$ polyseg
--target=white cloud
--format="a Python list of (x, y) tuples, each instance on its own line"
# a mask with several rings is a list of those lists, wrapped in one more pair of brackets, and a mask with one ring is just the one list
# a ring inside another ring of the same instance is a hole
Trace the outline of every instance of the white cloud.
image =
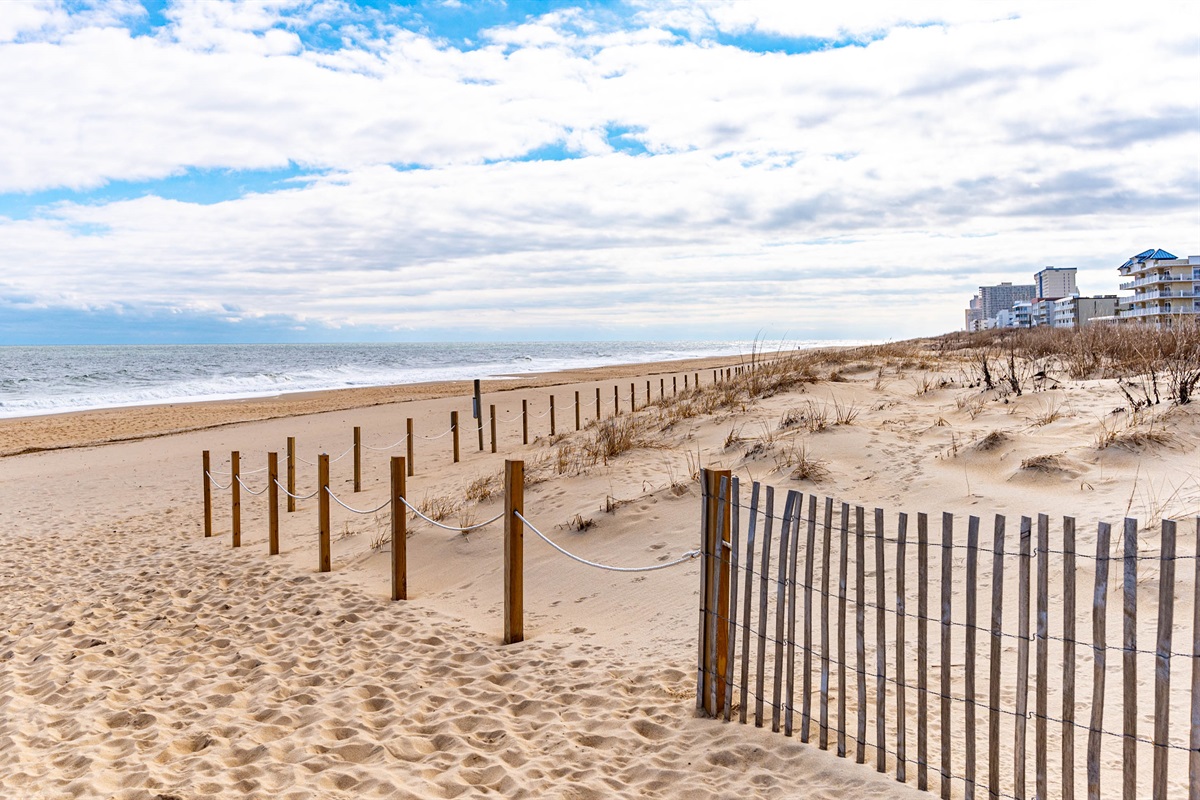
[[(46, 3), (0, 29), (0, 72), (22, 78), (0, 84), (0, 193), (98, 187), (109, 181), (157, 179), (192, 169), (269, 169), (296, 165), (330, 172), (305, 186), (207, 206), (156, 199), (59, 206), (29, 220), (0, 223), (7, 264), (0, 290), (51, 304), (115, 304), (132, 299), (215, 311), (233, 302), (246, 314), (293, 314), (310, 321), (408, 327), (455, 323), (492, 329), (523, 325), (529, 314), (569, 327), (581, 308), (618, 326), (650, 325), (669, 301), (674, 317), (753, 326), (765, 318), (785, 323), (818, 292), (833, 292), (820, 309), (806, 308), (803, 324), (833, 326), (868, 309), (888, 331), (916, 333), (957, 326), (971, 286), (1056, 262), (1092, 269), (1095, 289), (1115, 289), (1115, 264), (1146, 246), (1199, 250), (1196, 206), (1200, 13), (1179, 5), (1169, 26), (1155, 4), (1079, 16), (1059, 4), (939, 4), (812, 7), (750, 0), (646, 4), (630, 28), (611, 17), (565, 10), (485, 33), (484, 46), (468, 51), (376, 19), (350, 19), (340, 3), (189, 2), (172, 5), (169, 26), (154, 37), (134, 36), (114, 23), (85, 23)], [(753, 52), (716, 41), (717, 33), (861, 39), (860, 45), (797, 54)], [(351, 44), (337, 50), (304, 48), (305, 26), (318, 23)], [(509, 161), (551, 144), (587, 157), (558, 163)], [(638, 159), (614, 153), (613, 126), (650, 151)], [(133, 13), (113, 4), (102, 10), (110, 21)]]

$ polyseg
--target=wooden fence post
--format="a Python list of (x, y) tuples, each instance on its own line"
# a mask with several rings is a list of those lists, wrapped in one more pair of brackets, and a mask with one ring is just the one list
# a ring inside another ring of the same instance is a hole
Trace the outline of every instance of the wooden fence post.
[(700, 384), (699, 373), (695, 371), (694, 376), (694, 386), (696, 390), (700, 390)]
[(490, 403), (489, 408), (490, 427), (491, 449), (491, 453), (497, 453), (496, 405)]
[(287, 506), (287, 511), (290, 513), (296, 511), (296, 498), (293, 496), (296, 492), (296, 448), (294, 436), (288, 436), (287, 441), (286, 469), (287, 473), (286, 481), (288, 497), (286, 502)]
[(601, 390), (598, 386), (595, 391), (596, 421), (599, 422), (602, 416), (601, 397)]
[(636, 411), (636, 401), (635, 384), (631, 381), (630, 388), (630, 412), (633, 413)]
[(1200, 515), (1196, 519), (1195, 550), (1195, 574), (1194, 578), (1192, 666), (1191, 679), (1190, 747), (1188, 771), (1189, 775), (1189, 800), (1200, 800)]
[(203, 522), (205, 539), (211, 537), (212, 533), (212, 505), (211, 488), (210, 465), (210, 451), (204, 450), (202, 454), (203, 491), (202, 495), (203, 499), (203, 510), (204, 518)]
[(990, 637), (989, 714), (989, 797), (996, 800), (1000, 797), (1000, 740), (1001, 656), (1003, 611), (1004, 558), (1006, 518), (996, 514), (994, 522), (993, 562), (992, 571), (992, 607)]
[(1075, 520), (1071, 517), (1063, 517), (1063, 574), (1064, 578), (1063, 615), (1063, 671), (1061, 751), (1062, 757), (1062, 797), (1066, 800), (1075, 800), (1074, 784), (1075, 690), (1076, 658), (1076, 559)]
[(575, 426), (575, 430), (578, 431), (581, 429), (581, 418), (580, 397), (580, 393), (577, 389), (574, 393), (574, 406)]
[(726, 669), (728, 665), (729, 631), (730, 577), (723, 543), (729, 542), (731, 533), (731, 499), (733, 490), (730, 471), (705, 469), (702, 473), (703, 495), (705, 499), (702, 550), (704, 558), (702, 567), (704, 588), (701, 599), (705, 614), (704, 635), (701, 642), (701, 656), (703, 660), (701, 696), (705, 713), (711, 717), (717, 717), (725, 710), (726, 690)]
[(808, 743), (810, 734), (812, 679), (812, 652), (813, 635), (812, 624), (813, 588), (816, 554), (815, 550), (817, 522), (817, 495), (810, 494), (808, 498), (806, 553), (804, 584), (804, 632), (803, 647), (804, 657), (801, 708), (801, 742)]
[[(754, 557), (761, 485), (757, 482), (752, 482), (751, 503), (747, 536), (745, 570), (745, 583), (743, 605), (741, 668), (742, 679), (741, 684), (739, 721), (743, 724), (747, 722), (749, 687), (749, 660), (753, 590)], [(707, 520), (707, 508), (704, 513)]]
[(1101, 738), (1103, 734), (1103, 714), (1105, 702), (1106, 655), (1107, 651), (1106, 634), (1107, 603), (1111, 529), (1109, 523), (1101, 522), (1098, 527), (1093, 599), (1093, 653), (1094, 669), (1087, 753), (1087, 793), (1089, 800), (1100, 800), (1100, 772)]
[(874, 508), (874, 536), (876, 600), (876, 720), (877, 772), (886, 772), (887, 749), (886, 744), (886, 684), (887, 680), (886, 665), (887, 658), (886, 637), (886, 586), (884, 542), (884, 513), (882, 508)]
[(526, 399), (522, 399), (522, 411), (521, 415), (522, 421), (522, 441), (524, 445), (528, 445), (528, 402)]
[(977, 582), (980, 518), (971, 514), (968, 518), (968, 531), (966, 557), (966, 598), (964, 639), (965, 643), (964, 692), (965, 698), (965, 762), (964, 771), (966, 800), (974, 800), (976, 787), (976, 643), (978, 588)]
[(684, 376), (684, 390), (686, 393), (689, 389), (689, 377), (685, 372)]
[(897, 574), (896, 597), (896, 696), (897, 718), (896, 743), (896, 781), (903, 783), (907, 781), (906, 770), (907, 742), (906, 719), (907, 715), (906, 694), (907, 679), (906, 674), (907, 663), (905, 619), (906, 615), (906, 572), (909, 566), (906, 559), (907, 527), (908, 515), (902, 511), (898, 517), (896, 560)]
[(1175, 580), (1176, 521), (1163, 519), (1162, 523), (1159, 586), (1159, 607), (1155, 669), (1155, 710), (1152, 800), (1167, 800), (1167, 779), (1170, 700), (1170, 668)]
[(918, 639), (917, 662), (917, 692), (918, 696), (917, 717), (917, 788), (923, 791), (928, 789), (928, 518), (926, 512), (919, 512), (917, 519), (918, 547), (918, 604), (917, 619)]
[(673, 376), (672, 380), (673, 384), (673, 395), (678, 395), (678, 380), (677, 376)]
[(453, 451), (453, 463), (459, 463), (460, 459), (459, 427), (458, 420), (458, 411), (451, 411), (450, 415), (451, 419), (452, 443)]
[(524, 478), (524, 461), (506, 460), (504, 473), (505, 489), (504, 554), (504, 644), (523, 642), (523, 523), (517, 514), (523, 514)]
[(1037, 545), (1038, 552), (1037, 565), (1036, 639), (1036, 662), (1037, 678), (1035, 704), (1035, 797), (1048, 798), (1048, 748), (1047, 744), (1048, 724), (1048, 627), (1049, 517), (1041, 512), (1038, 516)]
[(767, 643), (766, 631), (768, 610), (770, 552), (771, 537), (774, 519), (774, 488), (767, 485), (765, 506), (766, 510), (763, 531), (761, 567), (759, 573), (759, 614), (756, 680), (755, 727), (763, 727), (765, 666), (765, 654)]
[(331, 549), (329, 479), (329, 455), (323, 453), (318, 456), (318, 519), (319, 523), (318, 572), (331, 572)]
[(361, 426), (354, 426), (353, 431), (353, 490), (356, 494), (361, 491)]
[(728, 642), (724, 674), (725, 686), (723, 720), (731, 721), (736, 666), (735, 649), (737, 640), (738, 612), (737, 602), (739, 589), (738, 580), (740, 524), (740, 485), (738, 479), (736, 476), (730, 478), (729, 495), (729, 512), (731, 535), (728, 566), (729, 593)]
[(1124, 720), (1123, 724), (1124, 742), (1122, 762), (1123, 774), (1123, 800), (1137, 800), (1137, 721), (1138, 717), (1137, 698), (1137, 662), (1136, 658), (1137, 638), (1137, 561), (1138, 555), (1137, 520), (1126, 518), (1124, 525), (1123, 633), (1124, 637), (1123, 668), (1124, 689), (1123, 696)]
[(660, 399), (665, 399), (665, 378), (660, 378)]
[(619, 416), (620, 412), (619, 403), (619, 386), (614, 385), (613, 389), (614, 403), (614, 410), (613, 417)]
[(849, 504), (843, 502), (841, 506), (840, 523), (840, 561), (838, 595), (838, 624), (837, 628), (838, 648), (837, 654), (838, 670), (838, 716), (836, 754), (843, 759), (847, 755), (846, 734), (848, 726), (846, 696), (847, 696), (846, 653), (845, 641), (846, 637), (846, 624), (849, 540)]
[(407, 561), (406, 557), (407, 521), (407, 509), (402, 499), (406, 497), (406, 466), (404, 457), (393, 456), (390, 461), (391, 503), (392, 590), (391, 597), (392, 601), (407, 600)]
[(646, 405), (649, 406), (651, 402), (651, 381), (647, 379), (646, 386)]
[(410, 478), (414, 475), (415, 463), (414, 455), (415, 447), (413, 418), (406, 418), (406, 462), (407, 474)]
[(829, 630), (830, 626), (830, 573), (831, 563), (833, 502), (831, 497), (825, 497), (822, 532), (823, 539), (821, 607), (821, 653), (819, 745), (821, 750), (828, 750), (829, 718), (830, 652)]
[(279, 526), (278, 503), (278, 454), (274, 452), (268, 452), (267, 490), (268, 508), (268, 533), (269, 555), (279, 555)]
[(1016, 694), (1016, 714), (1014, 720), (1014, 795), (1022, 800), (1026, 797), (1027, 724), (1030, 628), (1029, 613), (1031, 538), (1031, 519), (1023, 515), (1020, 519), (1020, 538), (1018, 568), (1018, 644)]
[(240, 454), (237, 450), (231, 452), (231, 493), (232, 515), (232, 546), (236, 548), (241, 546), (241, 527)]
[(553, 437), (556, 433), (556, 418), (555, 399), (552, 393), (549, 398), (549, 416), (550, 436)]
[(481, 397), (481, 383), (480, 379), (474, 379), (473, 408), (474, 416), (477, 420), (478, 442), (479, 453), (484, 451), (484, 438), (483, 419)]
[(857, 696), (856, 763), (866, 763), (867, 701), (865, 655), (865, 516), (865, 509), (861, 506), (855, 506), (855, 555), (856, 567), (855, 604), (856, 682)]
[(786, 496), (783, 519), (780, 530), (776, 585), (774, 674), (772, 704), (772, 732), (778, 732), (784, 704), (781, 700), (783, 669), (785, 662), (784, 654), (785, 638), (785, 620), (787, 604), (787, 591), (788, 545), (792, 534), (793, 520), (796, 514), (796, 506), (800, 498), (795, 490), (789, 490)]

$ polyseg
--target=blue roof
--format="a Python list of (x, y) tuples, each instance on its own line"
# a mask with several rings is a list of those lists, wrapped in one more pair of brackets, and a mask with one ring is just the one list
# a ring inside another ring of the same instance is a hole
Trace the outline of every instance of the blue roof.
[(1143, 263), (1148, 260), (1173, 260), (1178, 257), (1164, 250), (1155, 248), (1147, 250), (1137, 255), (1132, 257), (1122, 265), (1122, 268), (1133, 266), (1136, 263)]

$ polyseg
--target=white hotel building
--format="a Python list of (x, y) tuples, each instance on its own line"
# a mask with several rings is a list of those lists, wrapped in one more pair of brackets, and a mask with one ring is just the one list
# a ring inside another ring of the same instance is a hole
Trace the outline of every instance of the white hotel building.
[(1119, 268), (1120, 274), (1128, 279), (1120, 284), (1121, 290), (1133, 290), (1134, 295), (1122, 298), (1116, 317), (1122, 321), (1135, 321), (1170, 327), (1175, 319), (1200, 320), (1200, 256), (1179, 258), (1161, 249), (1146, 250), (1131, 258)]

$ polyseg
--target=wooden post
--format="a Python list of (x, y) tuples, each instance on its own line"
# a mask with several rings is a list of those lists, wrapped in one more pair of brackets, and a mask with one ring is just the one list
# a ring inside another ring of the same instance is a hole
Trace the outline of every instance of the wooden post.
[(906, 610), (906, 573), (908, 566), (906, 559), (907, 513), (901, 512), (898, 519), (896, 560), (897, 570), (896, 601), (896, 700), (897, 713), (896, 750), (896, 781), (906, 783), (906, 751), (907, 745), (906, 717), (907, 713), (906, 696), (906, 661), (907, 663), (905, 622)]
[(775, 627), (775, 651), (772, 708), (772, 732), (779, 732), (783, 702), (781, 701), (784, 666), (785, 624), (787, 597), (788, 546), (792, 532), (792, 524), (798, 500), (798, 493), (794, 490), (789, 490), (786, 499), (783, 519), (780, 531), (776, 586)]
[(673, 384), (673, 395), (678, 395), (678, 380), (677, 376), (673, 376), (672, 380)]
[(414, 426), (412, 418), (406, 418), (406, 464), (407, 474), (410, 478), (414, 475), (415, 463), (414, 453), (415, 449), (415, 445)]
[(1190, 717), (1189, 788), (1188, 800), (1200, 800), (1200, 516), (1197, 516), (1195, 538), (1195, 565), (1193, 607), (1193, 628)]
[(496, 410), (496, 406), (490, 403), (489, 408), (490, 425), (491, 453), (497, 453)]
[(744, 725), (747, 720), (747, 715), (749, 684), (749, 660), (752, 600), (754, 592), (753, 579), (755, 538), (757, 525), (761, 484), (752, 482), (751, 503), (747, 541), (745, 569), (745, 583), (743, 607), (741, 666), (742, 679), (741, 683), (739, 720)]
[(1016, 715), (1014, 719), (1014, 794), (1020, 800), (1026, 798), (1026, 719), (1027, 715), (1030, 631), (1029, 611), (1031, 535), (1031, 519), (1023, 515), (1020, 520), (1020, 545), (1018, 567), (1018, 652), (1016, 694)]
[(1123, 776), (1123, 800), (1137, 800), (1137, 720), (1138, 716), (1137, 699), (1137, 664), (1136, 659), (1137, 637), (1137, 557), (1138, 551), (1137, 520), (1126, 518), (1124, 525), (1123, 635), (1124, 640), (1123, 665), (1122, 669), (1124, 682), (1123, 704), (1124, 718), (1123, 723), (1124, 743), (1122, 760)]
[(580, 397), (580, 393), (577, 389), (574, 393), (574, 406), (575, 426), (575, 430), (578, 431), (581, 429), (581, 418)]
[(323, 453), (318, 456), (318, 501), (319, 539), (318, 572), (331, 572), (331, 543), (329, 480), (329, 455)]
[(1038, 514), (1037, 545), (1036, 656), (1037, 679), (1035, 703), (1035, 797), (1048, 798), (1048, 680), (1049, 676), (1048, 661), (1048, 587), (1049, 565), (1049, 517), (1045, 514)]
[(473, 386), (473, 408), (474, 416), (477, 420), (478, 442), (479, 453), (484, 451), (484, 438), (483, 421), (481, 397), (481, 383), (480, 379), (475, 379)]
[(619, 386), (614, 385), (613, 389), (614, 403), (614, 412), (613, 416), (619, 416), (620, 412), (619, 405)]
[(765, 652), (767, 643), (766, 628), (767, 622), (771, 536), (774, 516), (774, 488), (767, 485), (766, 494), (765, 515), (763, 533), (761, 566), (759, 574), (759, 614), (756, 680), (755, 727), (763, 727), (765, 668)]
[(917, 625), (918, 629), (917, 680), (918, 703), (917, 712), (917, 788), (923, 791), (928, 789), (928, 655), (928, 587), (928, 536), (927, 515), (920, 511), (917, 518), (918, 538), (918, 602)]
[(700, 385), (699, 374), (697, 371), (694, 375), (694, 386), (696, 390), (700, 390)]
[(812, 615), (815, 563), (815, 549), (817, 522), (817, 497), (811, 493), (808, 498), (807, 531), (805, 554), (804, 599), (804, 630), (803, 649), (804, 655), (801, 708), (801, 742), (806, 744), (809, 740), (811, 715), (813, 635)]
[(703, 651), (705, 660), (703, 697), (705, 713), (715, 718), (724, 711), (727, 691), (726, 675), (728, 664), (729, 636), (730, 577), (725, 552), (726, 543), (730, 542), (731, 530), (730, 502), (732, 490), (730, 470), (704, 470), (702, 478), (705, 482), (706, 514), (704, 552), (706, 556), (704, 565), (707, 593), (704, 599), (707, 620)]
[(1075, 800), (1074, 784), (1075, 693), (1076, 653), (1075, 643), (1076, 629), (1076, 585), (1075, 520), (1071, 517), (1063, 517), (1063, 574), (1064, 578), (1063, 621), (1062, 729), (1061, 733), (1062, 775), (1062, 800)]
[(989, 797), (996, 800), (1000, 797), (1000, 775), (999, 771), (1000, 745), (1000, 703), (1001, 693), (1000, 680), (1001, 672), (1002, 616), (1005, 533), (1006, 520), (1004, 516), (996, 515), (994, 525), (993, 563), (992, 570), (992, 603), (990, 649), (989, 706)]
[(978, 578), (979, 517), (972, 515), (968, 517), (968, 532), (966, 556), (965, 652), (964, 680), (965, 708), (965, 760), (964, 771), (966, 800), (974, 800), (976, 787), (976, 647)]
[(939, 671), (941, 692), (941, 798), (949, 800), (951, 793), (952, 760), (951, 745), (953, 734), (951, 727), (951, 623), (953, 532), (953, 514), (943, 511), (942, 520), (942, 561), (941, 580), (942, 596), (941, 619), (941, 662)]
[(406, 466), (404, 457), (393, 456), (390, 461), (392, 575), (392, 590), (391, 597), (392, 601), (407, 600), (407, 560), (406, 556), (407, 524), (407, 509), (402, 499), (406, 497)]
[(287, 462), (286, 466), (287, 476), (287, 511), (290, 513), (296, 511), (296, 498), (292, 495), (296, 495), (296, 454), (295, 437), (288, 436), (287, 439)]
[(689, 376), (686, 374), (684, 374), (684, 391), (687, 392), (689, 388)]
[(635, 384), (631, 381), (630, 388), (630, 412), (633, 413), (637, 410), (636, 407), (636, 399)]
[(867, 705), (865, 654), (865, 532), (864, 527), (865, 509), (861, 506), (855, 506), (855, 550), (856, 572), (855, 601), (855, 630), (856, 658), (855, 662), (857, 697), (856, 763), (865, 763), (866, 756)]
[(211, 462), (209, 450), (203, 450), (202, 455), (202, 483), (203, 511), (204, 517), (203, 524), (205, 539), (212, 536), (212, 505), (210, 468)]
[(268, 533), (269, 555), (279, 555), (279, 525), (278, 502), (278, 454), (274, 452), (268, 452), (267, 489), (268, 511)]
[(356, 494), (361, 491), (361, 426), (354, 426), (353, 431), (353, 490)]
[(651, 402), (651, 381), (647, 379), (646, 386), (646, 405), (649, 406)]
[(601, 394), (601, 390), (598, 386), (595, 391), (596, 419), (598, 423), (602, 417)]
[(822, 581), (821, 602), (821, 634), (820, 701), (819, 746), (821, 750), (828, 750), (829, 716), (830, 657), (829, 631), (831, 547), (832, 543), (832, 523), (833, 503), (832, 498), (826, 497), (824, 506), (823, 527)]
[(730, 722), (733, 705), (733, 691), (735, 680), (735, 649), (737, 640), (739, 575), (740, 493), (740, 485), (737, 477), (733, 475), (730, 479), (729, 513), (731, 536), (728, 552), (730, 556), (728, 564), (729, 598), (729, 616), (724, 681), (725, 690), (723, 719)]
[(524, 445), (528, 445), (528, 401), (524, 398), (522, 401), (522, 441)]
[(1159, 585), (1158, 623), (1155, 668), (1155, 710), (1152, 800), (1167, 800), (1167, 779), (1170, 700), (1170, 668), (1175, 580), (1176, 521), (1163, 519), (1162, 526)]
[(556, 433), (556, 420), (555, 399), (552, 393), (549, 398), (549, 414), (550, 436), (553, 437)]
[(459, 425), (458, 422), (458, 413), (456, 410), (450, 412), (452, 438), (453, 458), (453, 463), (459, 463), (460, 459)]
[(523, 642), (523, 523), (517, 514), (523, 514), (524, 480), (524, 461), (506, 460), (504, 474), (505, 490), (504, 555), (504, 644)]
[(876, 585), (876, 720), (877, 772), (886, 772), (887, 749), (886, 744), (886, 614), (886, 591), (884, 549), (884, 511), (880, 508), (874, 508), (874, 519), (875, 581)]
[(1089, 800), (1100, 800), (1100, 774), (1101, 738), (1103, 734), (1103, 714), (1105, 702), (1106, 652), (1106, 628), (1108, 581), (1110, 554), (1110, 524), (1101, 521), (1098, 527), (1093, 602), (1093, 653), (1094, 667), (1092, 697), (1087, 752), (1087, 792)]
[(232, 515), (232, 546), (236, 548), (241, 546), (241, 506), (240, 501), (241, 497), (240, 474), (240, 453), (232, 450), (231, 457), (231, 493)]
[(843, 759), (847, 755), (846, 734), (848, 725), (846, 704), (847, 686), (846, 666), (847, 662), (845, 642), (846, 634), (846, 617), (848, 574), (849, 534), (849, 505), (843, 501), (841, 506), (840, 523), (840, 558), (838, 600), (838, 628), (837, 632), (838, 646), (838, 718), (836, 754)]

